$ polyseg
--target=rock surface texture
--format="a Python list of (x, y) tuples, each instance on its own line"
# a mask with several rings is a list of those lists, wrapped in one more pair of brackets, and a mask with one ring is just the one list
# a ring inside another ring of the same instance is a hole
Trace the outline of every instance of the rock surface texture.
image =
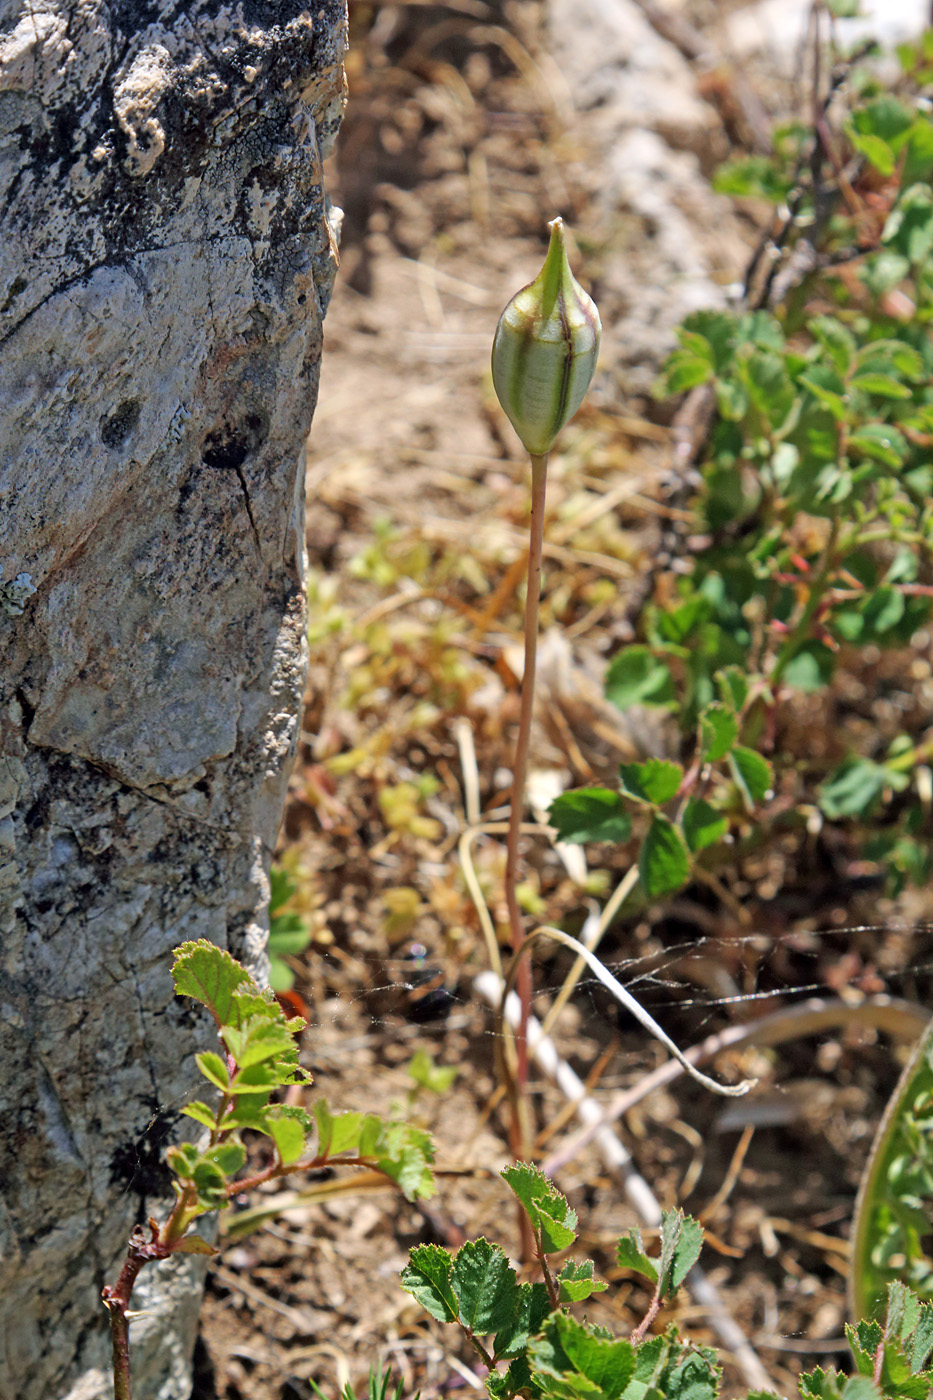
[[(197, 1081), (192, 1055), (204, 1045), (205, 1023), (171, 997), (170, 950), (182, 940), (206, 936), (253, 964), (263, 956), (267, 872), (297, 740), (303, 680), (303, 449), (316, 395), (322, 324), (336, 262), (320, 167), (343, 108), (344, 0), (235, 0), (0, 0), (0, 626), (4, 631), (0, 702), (0, 1394), (22, 1400), (98, 1400), (110, 1391), (109, 1334), (99, 1289), (115, 1277), (131, 1226), (168, 1203), (158, 1150)], [(183, 1262), (143, 1272), (133, 1306), (150, 1311), (131, 1331), (136, 1400), (187, 1400), (200, 1275)]]

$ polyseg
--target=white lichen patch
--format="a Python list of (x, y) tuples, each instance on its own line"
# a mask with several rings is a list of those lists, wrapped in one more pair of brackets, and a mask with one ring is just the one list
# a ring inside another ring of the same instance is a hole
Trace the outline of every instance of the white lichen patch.
[(156, 112), (171, 84), (171, 58), (166, 48), (157, 44), (137, 53), (128, 72), (119, 83), (114, 92), (114, 109), (120, 126), (128, 138), (129, 151), (125, 164), (129, 174), (138, 177), (147, 174), (165, 150), (166, 134)]

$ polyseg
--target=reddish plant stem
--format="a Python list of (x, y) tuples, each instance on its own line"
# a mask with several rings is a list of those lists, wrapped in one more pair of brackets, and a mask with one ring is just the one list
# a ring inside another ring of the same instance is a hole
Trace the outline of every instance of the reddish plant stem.
[(151, 1239), (147, 1241), (144, 1233), (138, 1225), (131, 1234), (126, 1258), (116, 1284), (103, 1287), (102, 1297), (110, 1318), (114, 1379), (114, 1400), (131, 1400), (131, 1384), (129, 1346), (129, 1304), (135, 1282), (143, 1264), (149, 1261), (167, 1257), (172, 1250), (160, 1240), (158, 1226), (150, 1220)]
[(646, 1313), (642, 1320), (631, 1333), (631, 1340), (637, 1343), (642, 1340), (648, 1328), (654, 1320), (660, 1309), (660, 1281)]
[(559, 1288), (552, 1274), (545, 1254), (540, 1245), (540, 1241), (536, 1239), (536, 1243), (538, 1247), (538, 1257), (552, 1309), (556, 1310), (559, 1306), (560, 1302)]
[[(518, 879), (520, 826), (522, 816), (533, 710), (544, 529), (544, 517), (548, 453), (540, 456), (531, 454), (532, 480), (530, 538), (525, 616), (524, 656), (519, 725), (514, 755), (505, 876), (505, 890), (513, 954), (517, 954), (524, 940), (525, 931), (516, 891)], [(520, 1100), (526, 1093), (528, 1077), (527, 1030), (532, 998), (532, 975), (530, 963), (526, 958), (519, 970), (517, 985), (521, 1014), (516, 1039), (518, 1092)], [(525, 1157), (529, 1148), (522, 1122), (513, 1123), (513, 1152)]]

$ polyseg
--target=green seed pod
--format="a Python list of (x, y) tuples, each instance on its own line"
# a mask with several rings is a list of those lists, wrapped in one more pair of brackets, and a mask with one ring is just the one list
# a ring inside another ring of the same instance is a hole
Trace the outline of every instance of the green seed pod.
[(550, 222), (551, 236), (547, 257), (537, 278), (513, 297), (499, 319), (492, 350), (492, 376), (498, 399), (528, 453), (539, 457), (549, 452), (560, 430), (579, 408), (593, 376), (597, 358), (601, 327), (596, 305), (572, 275), (567, 256), (562, 218)]

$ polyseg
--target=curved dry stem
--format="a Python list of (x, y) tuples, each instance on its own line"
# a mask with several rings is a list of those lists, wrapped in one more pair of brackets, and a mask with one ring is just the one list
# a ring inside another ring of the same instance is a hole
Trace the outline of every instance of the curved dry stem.
[(624, 1007), (653, 1035), (668, 1049), (688, 1074), (712, 1092), (729, 1097), (740, 1097), (747, 1093), (757, 1081), (753, 1079), (744, 1080), (736, 1085), (726, 1085), (700, 1072), (653, 1018), (607, 969), (593, 953), (576, 939), (561, 930), (548, 926), (540, 926), (525, 939), (510, 968), (497, 1017), (500, 1024), (497, 1028), (500, 1032), (506, 998), (515, 981), (520, 957), (529, 953), (534, 944), (545, 937), (561, 943), (577, 953), (597, 978)]

